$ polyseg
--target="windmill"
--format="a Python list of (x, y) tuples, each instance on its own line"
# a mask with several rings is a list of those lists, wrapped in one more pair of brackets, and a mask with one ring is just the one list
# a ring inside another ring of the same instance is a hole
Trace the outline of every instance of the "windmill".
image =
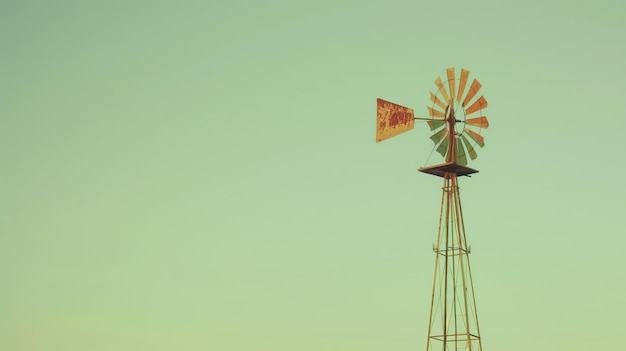
[(443, 187), (437, 239), (433, 249), (436, 255), (426, 350), (469, 350), (482, 351), (481, 341), (477, 310), (469, 258), (470, 251), (466, 237), (457, 178), (479, 172), (467, 166), (468, 156), (473, 161), (477, 156), (475, 146), (484, 147), (484, 139), (481, 133), (489, 125), (486, 117), (482, 114), (482, 110), (488, 106), (484, 96), (476, 97), (481, 85), (475, 78), (466, 91), (469, 71), (462, 68), (457, 82), (454, 68), (447, 68), (447, 88), (440, 76), (434, 81), (438, 91), (430, 93), (431, 105), (427, 107), (429, 117), (415, 117), (412, 109), (380, 99), (377, 100), (377, 120), (376, 143), (413, 129), (415, 121), (426, 121), (432, 133), (431, 139), (435, 144), (434, 149), (444, 157), (444, 163), (417, 169), (422, 172), (443, 178)]

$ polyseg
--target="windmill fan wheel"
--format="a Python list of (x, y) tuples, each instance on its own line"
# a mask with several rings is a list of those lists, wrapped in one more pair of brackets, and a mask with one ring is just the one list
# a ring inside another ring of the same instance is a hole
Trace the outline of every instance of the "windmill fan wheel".
[[(469, 74), (469, 70), (461, 69), (460, 75), (457, 80), (454, 67), (446, 70), (447, 76), (447, 85), (442, 81), (441, 77), (437, 77), (435, 84), (437, 88), (436, 93), (430, 92), (430, 98), (432, 105), (428, 107), (428, 114), (430, 118), (427, 123), (433, 133), (430, 138), (435, 144), (436, 149), (446, 160), (463, 166), (467, 164), (467, 155), (472, 160), (477, 158), (475, 146), (484, 147), (484, 139), (481, 132), (489, 126), (487, 118), (482, 112), (487, 106), (487, 100), (482, 96), (476, 98), (482, 84), (474, 78), (470, 86), (466, 89)], [(453, 140), (454, 146), (449, 145)]]

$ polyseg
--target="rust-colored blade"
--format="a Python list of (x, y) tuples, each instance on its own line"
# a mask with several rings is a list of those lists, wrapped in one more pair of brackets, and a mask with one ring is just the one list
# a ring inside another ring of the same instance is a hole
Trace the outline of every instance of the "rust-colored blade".
[(431, 101), (432, 101), (440, 107), (445, 110), (446, 108), (446, 104), (443, 103), (436, 95), (431, 92), (430, 93), (430, 97)]
[(376, 143), (398, 135), (414, 128), (414, 113), (413, 109), (398, 105), (382, 99), (377, 99), (376, 137)]
[(427, 121), (427, 123), (429, 126), (431, 131), (435, 130), (439, 128), (444, 125), (445, 125), (445, 121), (441, 120), (430, 120), (432, 121)]
[(445, 116), (444, 112), (437, 110), (431, 107), (427, 107), (429, 112), (429, 116), (434, 117), (445, 117)]
[(461, 69), (459, 88), (456, 99), (457, 102), (461, 102), (460, 101), (464, 92), (465, 87), (469, 73), (469, 71), (465, 69)]
[(482, 95), (478, 100), (473, 103), (470, 107), (465, 110), (466, 115), (468, 115), (472, 114), (472, 113), (485, 108), (489, 105), (488, 104), (486, 100)]
[(477, 154), (470, 142), (465, 135), (466, 134), (462, 134), (462, 137), (461, 135), (464, 144), (466, 148), (469, 153), (471, 160), (473, 160), (477, 158)]
[(442, 82), (440, 77), (438, 77), (435, 81), (435, 83), (439, 91), (447, 104), (448, 102), (449, 104), (450, 100), (448, 94)]
[(464, 100), (462, 104), (463, 108), (467, 105), (480, 89), (482, 85), (480, 83), (478, 80), (474, 79), (471, 85), (467, 95)]
[(450, 96), (450, 104), (454, 98), (455, 94), (455, 69), (453, 68), (449, 68), (445, 71), (447, 71), (447, 75), (449, 88)]
[(480, 147), (484, 147), (484, 137), (479, 134), (471, 130), (466, 128), (465, 131)]
[(445, 128), (441, 130), (432, 135), (430, 138), (435, 144), (438, 144), (441, 140), (447, 136), (448, 132), (447, 128)]
[(481, 128), (485, 129), (488, 128), (489, 124), (487, 118), (484, 116), (480, 116), (482, 117), (479, 117), (468, 119), (464, 122), (467, 124)]
[(447, 136), (447, 129), (445, 129), (446, 131), (446, 135), (445, 135), (443, 140), (439, 146), (437, 147), (436, 151), (442, 155), (445, 159), (448, 149), (449, 139)]
[(459, 137), (455, 137), (455, 147), (456, 159), (456, 163), (462, 166), (468, 165), (467, 164), (467, 158), (460, 138)]

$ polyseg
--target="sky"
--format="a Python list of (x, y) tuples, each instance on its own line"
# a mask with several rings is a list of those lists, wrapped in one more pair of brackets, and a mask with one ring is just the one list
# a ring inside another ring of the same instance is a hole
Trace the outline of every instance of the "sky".
[(468, 165), (481, 173), (459, 180), (484, 351), (620, 349), (626, 318), (626, 262), (623, 211), (626, 206), (626, 184), (622, 181), (625, 120), (621, 112), (626, 76), (624, 1), (446, 1), (115, 1), (3, 1), (0, 9), (0, 350), (213, 350), (234, 351), (331, 350), (357, 351), (425, 349), (442, 180), (415, 169), (443, 161), (433, 150), (426, 124), (392, 139), (375, 144), (376, 97), (392, 101), (425, 115), (434, 82), (448, 67), (465, 68), (482, 83), (490, 126), (477, 159)]

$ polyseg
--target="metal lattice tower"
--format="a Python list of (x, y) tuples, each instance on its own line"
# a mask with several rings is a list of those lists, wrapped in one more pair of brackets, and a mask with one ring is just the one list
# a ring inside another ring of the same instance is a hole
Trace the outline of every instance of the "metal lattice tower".
[(476, 305), (469, 256), (470, 251), (466, 238), (458, 184), (457, 173), (444, 173), (444, 179), (439, 226), (436, 245), (433, 249), (436, 254), (429, 322), (427, 346), (426, 351), (443, 350), (482, 350)]

